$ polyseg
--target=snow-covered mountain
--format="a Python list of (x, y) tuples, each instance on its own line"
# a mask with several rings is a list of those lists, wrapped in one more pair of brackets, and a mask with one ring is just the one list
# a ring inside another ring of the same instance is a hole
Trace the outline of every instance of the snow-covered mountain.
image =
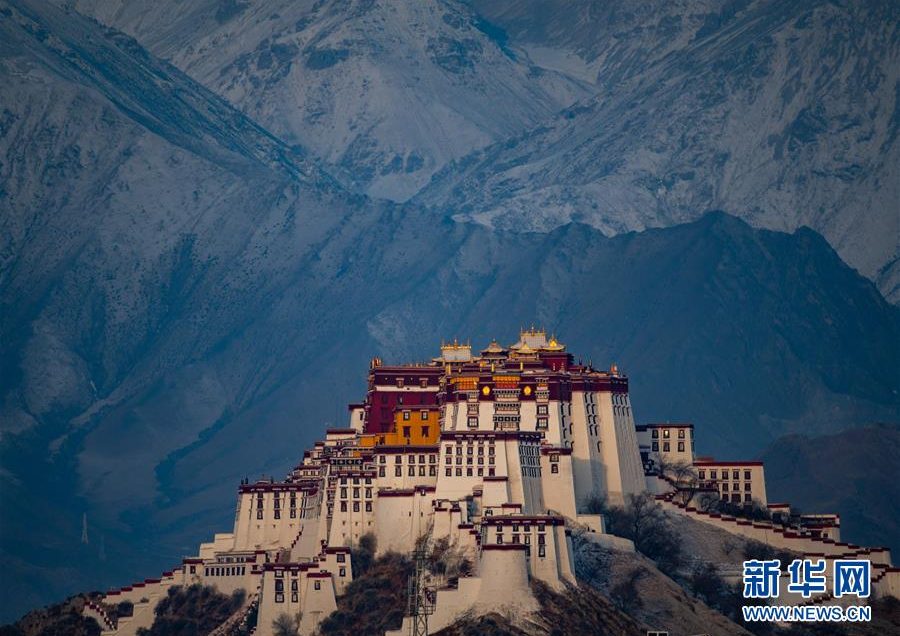
[(168, 60), (290, 143), (299, 143), (342, 171), (348, 182), (375, 196), (402, 201), (418, 191), (437, 169), (468, 152), (531, 127), (588, 93), (582, 83), (532, 64), (527, 57), (505, 47), (503, 39), (462, 3), (443, 0), (364, 0), (323, 2), (283, 0), (172, 2), (130, 2), (126, 0), (77, 0), (77, 9), (134, 36), (153, 53)]
[(609, 234), (682, 223), (710, 209), (725, 209), (759, 227), (789, 231), (805, 225), (823, 234), (849, 264), (876, 281), (886, 297), (900, 301), (900, 185), (897, 127), (900, 44), (897, 4), (886, 0), (870, 3), (765, 0), (597, 3), (591, 0), (428, 2), (266, 2), (206, 0), (186, 6), (178, 2), (135, 3), (124, 0), (76, 0), (77, 9), (130, 34), (291, 143), (299, 143), (326, 161), (344, 182), (375, 196), (403, 200), (417, 193), (435, 171), (441, 171), (417, 200), (455, 218), (507, 229), (545, 231), (574, 219), (584, 221)]
[(571, 219), (588, 222), (608, 234), (681, 223), (709, 209), (725, 209), (757, 226), (789, 231), (806, 224), (825, 236), (849, 264), (880, 283), (881, 289), (897, 301), (898, 274), (889, 265), (900, 253), (900, 6), (895, 2), (839, 3), (756, 0), (730, 3), (615, 3), (611, 5), (575, 0), (555, 3), (475, 2), (477, 8), (509, 31), (511, 40), (543, 64), (595, 81), (597, 94), (532, 130), (476, 152), (440, 173), (418, 200), (463, 218), (496, 227), (545, 230)]
[[(808, 229), (789, 234), (757, 230), (726, 214), (709, 214), (692, 223), (608, 238), (591, 225), (572, 224), (543, 233), (509, 232), (449, 220), (445, 211), (375, 199), (346, 187), (347, 172), (305, 146), (286, 140), (189, 75), (148, 52), (140, 43), (75, 12), (38, 0), (0, 0), (0, 497), (0, 544), (2, 619), (76, 590), (99, 589), (168, 567), (190, 547), (230, 521), (222, 516), (238, 480), (247, 474), (282, 474), (327, 422), (343, 422), (346, 402), (360, 398), (368, 358), (427, 360), (440, 337), (471, 337), (475, 343), (514, 333), (522, 321), (539, 321), (600, 364), (615, 362), (630, 375), (638, 418), (692, 418), (703, 433), (700, 452), (751, 453), (785, 431), (827, 432), (875, 420), (897, 420), (899, 355), (900, 314), (871, 285), (844, 264), (821, 237)], [(90, 542), (81, 544), (82, 518), (87, 513)]]

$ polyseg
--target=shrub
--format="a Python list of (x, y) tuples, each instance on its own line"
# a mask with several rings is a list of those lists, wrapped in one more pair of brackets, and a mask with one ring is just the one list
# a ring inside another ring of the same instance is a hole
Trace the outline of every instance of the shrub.
[(631, 615), (635, 611), (641, 608), (643, 605), (640, 594), (637, 588), (637, 582), (644, 576), (644, 571), (639, 568), (635, 568), (621, 581), (613, 586), (609, 592), (609, 598), (617, 608)]
[(150, 629), (143, 628), (138, 630), (138, 636), (169, 636), (173, 634), (184, 636), (207, 634), (223, 622), (243, 605), (245, 594), (243, 590), (237, 590), (230, 597), (220, 593), (212, 587), (196, 584), (188, 587), (177, 586), (170, 588), (166, 597), (160, 601), (155, 610), (156, 617)]
[(323, 636), (334, 635), (355, 636), (361, 634), (380, 634), (389, 629), (398, 629), (401, 625), (407, 602), (406, 596), (408, 579), (413, 570), (411, 562), (404, 556), (394, 553), (388, 553), (373, 561), (366, 571), (348, 585), (346, 593), (337, 599), (337, 610), (320, 623), (319, 630)]
[(355, 579), (365, 574), (372, 565), (377, 547), (377, 537), (372, 533), (366, 533), (360, 538), (359, 542), (355, 548), (351, 548), (351, 567), (354, 580)]

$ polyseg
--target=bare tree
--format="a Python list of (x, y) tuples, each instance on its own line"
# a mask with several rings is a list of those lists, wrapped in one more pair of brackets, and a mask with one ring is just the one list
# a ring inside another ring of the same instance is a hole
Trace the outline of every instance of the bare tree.
[(286, 613), (282, 613), (273, 621), (272, 626), (273, 632), (275, 636), (299, 636), (299, 617), (291, 616)]
[(718, 491), (710, 490), (703, 490), (698, 498), (698, 508), (706, 513), (717, 509), (720, 499)]
[(688, 505), (694, 498), (699, 489), (700, 484), (697, 473), (692, 464), (685, 462), (677, 462), (669, 465), (668, 468), (670, 477), (674, 483), (677, 490), (679, 501), (684, 505)]

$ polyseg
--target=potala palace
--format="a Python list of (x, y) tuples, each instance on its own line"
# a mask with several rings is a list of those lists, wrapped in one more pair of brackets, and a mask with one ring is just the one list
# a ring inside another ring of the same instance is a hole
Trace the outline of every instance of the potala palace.
[[(753, 461), (718, 461), (694, 456), (694, 428), (689, 424), (635, 424), (627, 379), (614, 365), (605, 372), (580, 363), (558, 340), (535, 328), (522, 330), (518, 341), (506, 348), (494, 342), (476, 354), (468, 344), (449, 343), (429, 363), (393, 366), (372, 359), (364, 401), (349, 405), (348, 427), (328, 430), (283, 481), (266, 480), (239, 484), (233, 531), (218, 534), (173, 570), (107, 594), (103, 603), (89, 603), (84, 612), (99, 621), (106, 634), (130, 635), (153, 622), (153, 609), (171, 586), (203, 583), (227, 594), (241, 587), (248, 593), (244, 611), (258, 607), (257, 634), (271, 635), (273, 621), (282, 614), (300, 618), (300, 633), (313, 634), (319, 622), (336, 609), (336, 600), (352, 580), (351, 549), (371, 533), (380, 552), (411, 553), (442, 540), (473, 564), (471, 570), (453, 581), (425, 575), (411, 582), (409, 615), (398, 633), (415, 633), (413, 624), (427, 614), (429, 632), (450, 624), (462, 613), (510, 608), (525, 613), (536, 606), (528, 581), (538, 578), (557, 590), (575, 580), (570, 533), (576, 528), (603, 545), (628, 550), (629, 541), (605, 533), (603, 516), (585, 512), (587, 503), (602, 498), (612, 505), (625, 505), (629, 496), (650, 491), (668, 512), (689, 516), (727, 531), (799, 553), (830, 558), (860, 556), (873, 560), (872, 585), (877, 594), (899, 595), (900, 575), (885, 548), (865, 548), (841, 542), (837, 515), (808, 515), (797, 525), (752, 521), (707, 510), (697, 502), (705, 495), (735, 504), (768, 507), (777, 516), (787, 505), (767, 502), (763, 464)], [(125, 600), (135, 603), (133, 616), (112, 621), (102, 607)]]

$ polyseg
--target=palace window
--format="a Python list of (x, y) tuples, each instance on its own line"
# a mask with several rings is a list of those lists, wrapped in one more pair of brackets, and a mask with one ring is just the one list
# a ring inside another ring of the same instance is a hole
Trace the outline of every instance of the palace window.
[(663, 443), (663, 451), (665, 452), (669, 452), (670, 450), (670, 442), (667, 441)]
[(400, 377), (396, 378), (396, 386), (401, 389), (404, 385), (404, 378)]
[(537, 414), (542, 415), (547, 415), (548, 413), (548, 406), (544, 404), (537, 406)]
[(744, 501), (747, 503), (752, 503), (752, 499), (751, 494), (747, 493), (744, 496)]
[(276, 519), (280, 519), (280, 510), (276, 509), (274, 512), (274, 518)]
[(317, 590), (321, 590), (321, 581), (317, 580), (314, 583), (314, 589)]
[(263, 519), (263, 511), (262, 509), (258, 509), (257, 512), (257, 519)]
[(347, 512), (347, 502), (345, 501), (341, 501), (340, 504), (340, 511), (343, 512)]
[(680, 439), (684, 439), (685, 437), (685, 430), (683, 429), (679, 429), (678, 432), (678, 438)]
[(710, 473), (710, 479), (715, 480), (717, 479), (717, 471), (715, 470), (711, 470)]
[(403, 426), (402, 428), (403, 436), (407, 438), (411, 437), (411, 427), (409, 426)]
[(422, 429), (422, 435), (425, 439), (426, 438), (429, 436), (429, 427), (427, 426), (423, 426)]
[(471, 428), (477, 428), (478, 424), (478, 418), (476, 417), (468, 417), (468, 427)]
[(360, 510), (360, 505), (358, 501), (354, 501), (353, 504), (353, 512), (359, 512)]
[(428, 411), (426, 410), (421, 410), (420, 413), (420, 419), (424, 421), (428, 420)]
[(299, 596), (297, 592), (292, 592), (291, 597), (291, 602), (295, 603), (299, 602)]
[(445, 476), (449, 478), (452, 474), (452, 469), (450, 468), (446, 468), (445, 472)]
[(704, 480), (706, 477), (706, 471), (704, 470), (699, 470), (698, 473), (698, 477), (700, 480)]
[(397, 477), (401, 477), (402, 475), (402, 467), (400, 466), (396, 466), (395, 469), (395, 476)]
[(722, 485), (722, 490), (724, 491), (728, 491), (729, 489), (729, 484), (726, 482), (724, 482), (720, 485)]
[(655, 439), (659, 437), (659, 433), (657, 429), (652, 429), (651, 433), (651, 437)]
[(430, 466), (429, 469), (429, 476), (437, 476), (437, 471), (436, 466)]
[(373, 510), (371, 501), (366, 501), (365, 504), (365, 511), (368, 512), (372, 512)]
[(559, 468), (558, 464), (551, 464), (551, 473), (556, 474), (560, 473), (559, 472)]
[(284, 594), (282, 593), (276, 593), (275, 596), (275, 602), (278, 603), (283, 603), (284, 601)]
[(744, 473), (744, 479), (747, 480), (751, 480), (751, 471), (749, 470), (745, 470)]
[(732, 472), (732, 476), (733, 480), (737, 480), (739, 479), (740, 471), (738, 470), (733, 470)]
[(410, 465), (408, 471), (408, 475), (411, 476), (411, 477), (416, 475), (416, 473), (415, 466)]
[(420, 465), (419, 468), (419, 476), (425, 476), (425, 467), (424, 465)]
[(664, 429), (663, 432), (663, 438), (665, 439), (669, 439), (670, 437), (670, 430), (668, 429)]
[(750, 490), (751, 492), (751, 483), (749, 482), (745, 482), (744, 485), (744, 490), (749, 492)]
[(379, 477), (385, 477), (386, 475), (385, 467), (384, 466), (380, 466), (382, 467), (379, 467)]
[(337, 553), (337, 559), (336, 559), (338, 563), (344, 563), (346, 559), (346, 555), (343, 553)]
[(658, 452), (659, 448), (659, 443), (654, 441), (653, 443), (652, 441), (652, 450), (656, 452)]
[(340, 569), (339, 567), (339, 577), (345, 577), (346, 575), (346, 569), (345, 567), (341, 567)]
[(544, 545), (539, 545), (538, 552), (538, 556), (543, 559), (546, 555), (546, 550)]
[(677, 448), (679, 452), (684, 452), (685, 448), (684, 442), (678, 442)]
[(455, 472), (456, 476), (462, 476), (462, 469), (459, 467), (457, 467)]

